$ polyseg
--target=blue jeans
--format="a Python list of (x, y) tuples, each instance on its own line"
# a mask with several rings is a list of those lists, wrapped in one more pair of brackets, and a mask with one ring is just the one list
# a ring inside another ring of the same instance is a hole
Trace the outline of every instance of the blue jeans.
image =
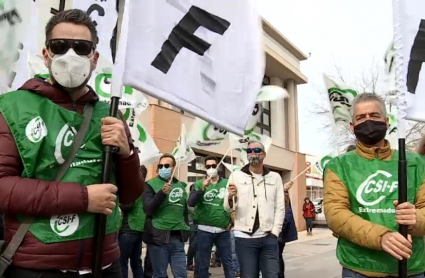
[(170, 265), (174, 278), (187, 278), (186, 257), (184, 247), (184, 242), (180, 241), (180, 236), (171, 236), (169, 242), (169, 243), (159, 245), (151, 244), (148, 245), (148, 249), (150, 254), (152, 265), (154, 278), (166, 278), (168, 265)]
[(225, 278), (235, 278), (235, 272), (233, 269), (233, 265), (231, 247), (230, 232), (228, 231), (223, 232), (219, 233), (211, 233), (200, 230), (198, 230), (197, 237), (197, 261), (198, 265), (197, 267), (199, 278), (208, 278), (209, 274), (208, 270), (209, 270), (212, 247), (214, 243), (216, 247), (221, 260), (223, 266)]
[(235, 240), (234, 233), (235, 232), (231, 231), (231, 246), (232, 252), (233, 268), (236, 273), (238, 273), (240, 272), (240, 268), (237, 255), (236, 253)]
[(119, 240), (120, 254), (120, 261), (122, 272), (123, 278), (128, 278), (128, 261), (130, 258), (130, 264), (133, 274), (133, 278), (142, 278), (144, 277), (142, 264), (141, 260), (142, 250), (142, 245), (143, 233), (132, 233), (120, 232), (118, 240)]
[(278, 278), (280, 270), (279, 261), (279, 254), (278, 240), (276, 236), (270, 234), (265, 237), (257, 238), (235, 238), (236, 247), (236, 251), (239, 261), (242, 278), (258, 278), (260, 270), (263, 278)]
[[(363, 275), (355, 272), (349, 269), (343, 268), (342, 273), (342, 278), (370, 278), (368, 277)], [(408, 276), (408, 278), (424, 278), (424, 274), (418, 274), (416, 275)], [(395, 278), (397, 277), (389, 276), (386, 278)]]

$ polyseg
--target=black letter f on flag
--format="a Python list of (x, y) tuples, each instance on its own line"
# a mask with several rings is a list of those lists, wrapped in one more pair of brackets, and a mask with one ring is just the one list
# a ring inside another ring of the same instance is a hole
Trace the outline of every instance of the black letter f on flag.
[(161, 52), (159, 53), (151, 64), (153, 66), (165, 74), (169, 71), (173, 62), (180, 51), (184, 47), (196, 53), (201, 56), (209, 49), (211, 45), (198, 37), (194, 35), (197, 29), (202, 26), (212, 32), (223, 35), (230, 26), (230, 22), (227, 21), (195, 6), (192, 6), (188, 12), (174, 28), (169, 36), (167, 41), (165, 41), (161, 48)]

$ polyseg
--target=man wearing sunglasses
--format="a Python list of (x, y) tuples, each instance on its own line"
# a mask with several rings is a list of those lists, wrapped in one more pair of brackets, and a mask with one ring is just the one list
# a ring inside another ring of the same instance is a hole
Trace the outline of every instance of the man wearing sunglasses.
[(176, 179), (173, 175), (176, 165), (176, 161), (173, 155), (169, 154), (164, 154), (160, 159), (157, 168), (158, 176), (148, 181), (143, 194), (143, 207), (147, 217), (145, 225), (144, 242), (148, 245), (148, 249), (151, 259), (154, 278), (166, 278), (168, 265), (170, 265), (175, 278), (187, 278), (186, 259), (184, 245), (190, 234), (190, 230), (188, 216), (186, 184)]
[(225, 278), (235, 278), (235, 272), (232, 259), (230, 227), (231, 228), (230, 213), (223, 209), (223, 201), (228, 181), (218, 176), (217, 161), (215, 157), (209, 156), (204, 159), (204, 166), (206, 170), (206, 178), (196, 181), (194, 190), (190, 194), (188, 201), (188, 207), (195, 207), (195, 214), (194, 219), (198, 222), (197, 243), (197, 263), (196, 267), (200, 278), (208, 278), (211, 254), (213, 244), (215, 245), (219, 254), (224, 270)]
[(260, 142), (248, 142), (247, 153), (249, 164), (245, 166), (239, 171), (233, 172), (229, 178), (229, 183), (224, 200), (224, 208), (229, 212), (235, 210), (234, 234), (236, 239), (236, 252), (239, 260), (242, 277), (258, 277), (260, 270), (263, 278), (277, 278), (280, 272), (278, 248), (278, 236), (281, 231), (285, 215), (285, 205), (284, 190), (281, 176), (277, 172), (272, 172), (267, 168), (263, 164), (266, 154), (264, 147)]
[[(0, 211), (5, 212), (5, 239), (9, 247), (19, 246), (18, 251), (3, 253), (9, 257), (14, 254), (12, 264), (8, 267), (5, 277), (21, 278), (32, 277), (73, 277), (90, 275), (92, 266), (95, 226), (95, 214), (108, 214), (103, 259), (104, 267), (102, 278), (122, 277), (119, 262), (120, 251), (117, 242), (117, 234), (121, 221), (118, 204), (128, 204), (136, 200), (143, 191), (144, 181), (139, 169), (138, 152), (134, 148), (128, 127), (124, 121), (109, 116), (109, 105), (100, 102), (96, 93), (87, 84), (99, 56), (96, 50), (97, 38), (96, 25), (86, 13), (80, 10), (67, 10), (52, 17), (46, 25), (46, 46), (43, 50), (44, 61), (50, 72), (48, 79), (36, 78), (27, 81), (18, 91), (0, 95)], [(105, 145), (113, 146), (117, 152), (113, 164), (111, 184), (102, 184), (103, 149)]]

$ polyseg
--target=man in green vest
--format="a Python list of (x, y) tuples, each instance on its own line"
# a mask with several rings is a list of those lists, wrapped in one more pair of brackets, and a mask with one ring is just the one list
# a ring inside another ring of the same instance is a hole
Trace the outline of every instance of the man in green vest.
[(217, 160), (215, 157), (209, 156), (204, 159), (204, 165), (206, 170), (207, 178), (196, 181), (194, 191), (191, 192), (188, 201), (188, 207), (195, 207), (195, 214), (194, 219), (198, 222), (197, 243), (197, 263), (196, 267), (200, 278), (209, 278), (209, 270), (212, 247), (214, 243), (220, 256), (226, 278), (235, 278), (235, 273), (232, 257), (230, 228), (231, 226), (230, 213), (224, 210), (223, 203), (228, 180), (218, 176)]
[[(146, 216), (143, 210), (142, 197), (141, 195), (134, 203), (125, 206), (123, 205), (120, 206), (123, 216), (122, 225), (119, 234), (119, 240), (118, 238), (121, 253), (120, 256), (120, 260), (123, 278), (128, 278), (128, 260), (130, 260), (130, 264), (133, 276), (133, 278), (144, 278), (144, 273), (141, 260), (142, 252), (142, 248), (143, 234)], [(147, 168), (142, 164), (140, 171), (143, 177), (147, 177)]]
[(176, 179), (173, 175), (176, 165), (176, 161), (173, 155), (169, 154), (164, 154), (160, 159), (157, 168), (158, 176), (148, 181), (143, 194), (143, 208), (147, 216), (144, 235), (144, 242), (148, 245), (148, 249), (151, 259), (154, 278), (166, 278), (168, 265), (170, 265), (174, 278), (187, 278), (186, 259), (184, 246), (190, 234), (188, 218), (187, 197), (186, 184)]
[[(324, 181), (324, 210), (328, 226), (333, 232), (339, 236), (336, 255), (343, 268), (342, 273), (342, 278), (393, 277), (398, 277), (398, 260), (408, 259), (408, 274), (410, 278), (423, 278), (425, 267), (424, 237), (425, 233), (425, 194), (424, 177), (425, 167), (424, 158), (418, 154), (407, 153), (408, 165), (407, 169), (408, 185), (408, 202), (398, 205), (398, 152), (392, 149), (385, 137), (389, 123), (385, 106), (383, 99), (374, 93), (365, 93), (357, 96), (352, 103), (352, 122), (350, 126), (357, 139), (357, 148), (333, 159), (326, 165)], [(398, 231), (398, 225), (408, 225), (409, 236), (406, 240)]]
[[(50, 72), (49, 79), (36, 78), (29, 80), (17, 91), (0, 95), (0, 211), (4, 212), (5, 240), (8, 249), (19, 246), (5, 274), (6, 278), (48, 277), (66, 277), (84, 275), (91, 272), (93, 261), (95, 225), (95, 214), (108, 214), (103, 257), (103, 278), (121, 278), (121, 269), (119, 263), (118, 231), (121, 221), (118, 205), (131, 203), (141, 195), (145, 183), (139, 171), (138, 151), (134, 148), (127, 124), (121, 119), (109, 117), (109, 104), (99, 102), (98, 94), (86, 84), (96, 66), (99, 55), (96, 49), (98, 38), (95, 24), (86, 12), (74, 9), (57, 13), (47, 22), (45, 46), (43, 53), (44, 61)], [(115, 146), (117, 151), (112, 167), (111, 184), (102, 184), (103, 150), (105, 145)], [(85, 129), (85, 137), (78, 135)], [(22, 243), (16, 241), (17, 237), (23, 239)], [(17, 232), (21, 224), (24, 229)], [(81, 138), (81, 144), (74, 143)], [(7, 256), (9, 251), (2, 254)]]

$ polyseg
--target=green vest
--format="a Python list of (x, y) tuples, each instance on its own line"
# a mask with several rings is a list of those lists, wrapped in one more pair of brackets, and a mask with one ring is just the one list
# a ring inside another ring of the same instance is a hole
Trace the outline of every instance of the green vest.
[[(340, 179), (347, 188), (349, 195), (351, 209), (353, 213), (370, 222), (384, 226), (393, 231), (398, 231), (398, 226), (395, 219), (395, 209), (393, 201), (398, 199), (398, 152), (395, 151), (390, 161), (385, 161), (377, 159), (369, 160), (361, 157), (355, 152), (349, 152), (333, 159), (326, 165), (326, 169), (332, 170)], [(337, 257), (343, 266), (356, 270), (360, 270), (378, 273), (398, 274), (398, 261), (385, 251), (373, 250), (357, 245), (340, 236), (337, 247)], [(414, 204), (417, 192), (424, 178), (425, 163), (423, 157), (417, 154), (407, 153), (408, 164), (407, 168), (408, 186), (408, 202)], [(408, 270), (409, 274), (423, 273), (425, 269), (425, 257), (423, 236), (413, 238), (413, 253), (408, 262)]]
[(146, 215), (143, 210), (142, 196), (136, 200), (134, 207), (128, 214), (128, 223), (130, 228), (135, 231), (143, 232), (146, 219)]
[[(227, 179), (220, 179), (217, 184), (210, 184), (206, 189), (201, 199), (197, 204), (195, 208), (195, 214), (194, 219), (196, 219), (198, 224), (205, 225), (222, 228), (226, 228), (229, 224), (230, 220), (230, 213), (224, 210), (223, 204), (224, 200), (224, 196), (226, 191)], [(195, 186), (195, 190), (201, 190), (203, 186), (203, 179), (196, 181)]]
[[(187, 212), (186, 203), (188, 195), (186, 191), (186, 183), (178, 181), (179, 182), (171, 184), (172, 190), (167, 196), (167, 197), (160, 206), (155, 213), (152, 218), (152, 224), (156, 229), (163, 230), (190, 230), (189, 226), (185, 223), (185, 215)], [(148, 183), (153, 189), (156, 193), (160, 191), (163, 187), (166, 182), (158, 177), (156, 177), (148, 181)]]
[[(0, 111), (7, 123), (16, 142), (24, 168), (22, 177), (49, 181), (53, 181), (61, 165), (70, 154), (72, 149), (74, 136), (82, 123), (84, 117), (77, 113), (58, 106), (48, 99), (37, 94), (27, 91), (15, 91), (0, 96)], [(103, 147), (100, 134), (101, 119), (109, 114), (109, 105), (99, 102), (95, 102), (92, 120), (83, 144), (70, 167), (63, 177), (61, 182), (69, 182), (78, 183), (84, 186), (102, 183), (102, 169)], [(87, 212), (80, 214), (60, 215), (49, 217), (37, 217), (28, 230), (38, 239), (45, 244), (85, 239), (94, 237), (95, 225), (95, 215)], [(122, 221), (117, 204), (112, 215), (107, 216), (107, 234), (117, 231)], [(19, 215), (18, 219), (22, 222), (27, 216)], [(115, 182), (115, 174), (110, 181)]]

